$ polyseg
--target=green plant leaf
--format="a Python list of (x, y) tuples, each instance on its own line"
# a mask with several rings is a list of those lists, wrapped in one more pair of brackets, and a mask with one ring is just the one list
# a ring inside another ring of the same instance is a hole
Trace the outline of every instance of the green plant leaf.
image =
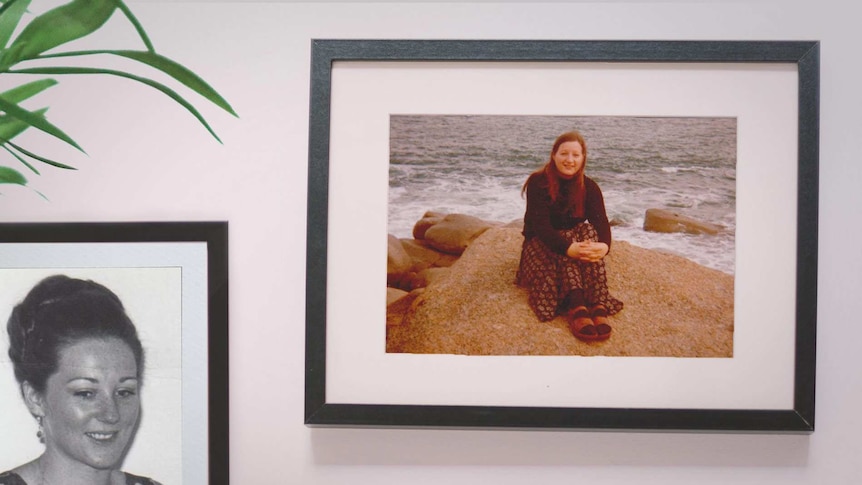
[(20, 156), (4, 144), (3, 143), (3, 148), (14, 157), (27, 167), (36, 174), (40, 176), (40, 172), (34, 167)]
[(27, 179), (20, 173), (12, 168), (0, 166), (0, 184), (13, 184), (25, 186), (27, 185)]
[(0, 93), (0, 96), (10, 102), (19, 103), (57, 84), (57, 81), (53, 79), (42, 79), (25, 84)]
[(153, 45), (142, 26), (126, 4), (121, 0), (115, 0), (117, 6), (132, 24), (138, 33), (141, 39), (149, 52), (156, 52)]
[(20, 53), (26, 45), (21, 44), (17, 44), (19, 45), (12, 46), (6, 49), (0, 51), (0, 72), (7, 72), (9, 68), (16, 62), (19, 57)]
[(0, 7), (0, 49), (5, 49), (10, 39), (13, 32), (18, 25), (25, 12), (30, 3), (30, 0), (9, 0)]
[(41, 67), (35, 68), (18, 69), (8, 73), (27, 74), (47, 74), (52, 75), (75, 74), (100, 74), (117, 76), (133, 80), (152, 87), (162, 92), (187, 109), (207, 130), (219, 143), (223, 143), (205, 120), (201, 114), (187, 101), (168, 87), (150, 79), (134, 75), (121, 71), (92, 68), (66, 67)]
[(15, 144), (10, 141), (7, 141), (8, 145), (9, 145), (22, 153), (27, 156), (47, 164), (54, 166), (58, 168), (69, 170), (77, 170), (76, 168), (42, 157), (31, 152), (27, 150), (22, 147)]
[(40, 56), (39, 59), (106, 54), (119, 56), (140, 62), (167, 74), (234, 116), (238, 116), (228, 102), (200, 77), (190, 70), (178, 63), (168, 58), (154, 52), (121, 50), (95, 50), (91, 51), (83, 51), (69, 52)]
[(8, 101), (0, 96), (0, 110), (5, 111), (7, 115), (16, 118), (69, 144), (83, 152), (84, 150), (73, 140), (61, 130), (42, 117), (22, 108), (16, 104)]
[[(10, 140), (31, 126), (23, 121), (5, 115), (0, 117), (0, 141), (4, 149), (35, 173), (40, 174), (38, 170), (12, 150), (12, 148), (29, 157), (42, 162), (59, 168), (71, 170), (76, 170), (75, 168), (37, 155), (12, 142)], [(49, 108), (44, 108), (33, 112), (34, 115), (43, 117)]]
[(15, 58), (6, 60), (9, 66), (23, 60), (31, 59), (46, 51), (63, 44), (88, 35), (100, 28), (110, 17), (116, 9), (115, 0), (74, 0), (68, 3), (37, 16), (28, 24), (13, 42), (11, 47), (23, 46)]
[[(7, 142), (24, 131), (31, 126), (27, 123), (16, 118), (6, 115), (2, 115), (0, 118), (0, 142)], [(44, 115), (48, 108), (44, 108), (33, 112), (33, 114), (44, 118)]]

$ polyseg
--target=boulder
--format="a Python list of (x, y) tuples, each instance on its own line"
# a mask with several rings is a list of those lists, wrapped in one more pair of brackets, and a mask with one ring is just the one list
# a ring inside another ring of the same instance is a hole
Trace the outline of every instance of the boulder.
[(404, 292), (402, 296), (396, 300), (387, 304), (387, 334), (389, 326), (394, 326), (401, 325), (405, 316), (412, 305), (419, 295), (421, 295), (424, 289), (418, 289), (408, 293)]
[(387, 287), (387, 292), (386, 301), (387, 307), (399, 299), (408, 294), (408, 292), (397, 288)]
[(610, 293), (624, 302), (624, 310), (609, 318), (615, 332), (607, 342), (587, 343), (576, 340), (569, 331), (564, 318), (559, 317), (549, 322), (540, 322), (529, 307), (526, 290), (518, 287), (514, 282), (523, 238), (515, 228), (494, 228), (486, 231), (471, 244), (446, 276), (437, 280), (416, 297), (398, 326), (387, 327), (387, 352), (484, 355), (576, 355), (698, 357), (733, 357), (734, 279), (732, 275), (701, 266), (682, 257), (640, 248), (622, 241), (615, 241), (611, 251), (605, 259)]
[(425, 241), (414, 239), (402, 239), (401, 242), (403, 248), (412, 258), (414, 262), (414, 271), (420, 271), (425, 268), (441, 266), (451, 266), (452, 262), (457, 259), (455, 256), (443, 253), (429, 246)]
[(715, 235), (725, 229), (719, 225), (703, 222), (670, 211), (659, 209), (647, 209), (645, 216), (643, 228), (646, 231), (668, 233), (676, 233), (680, 232), (692, 234), (704, 234)]
[(503, 226), (503, 227), (512, 228), (519, 229), (517, 230), (523, 231), (524, 226), (524, 222), (523, 218), (519, 218), (512, 221), (504, 225)]
[(428, 268), (418, 272), (412, 282), (411, 288), (414, 289), (427, 287), (434, 282), (446, 276), (450, 272), (450, 268), (444, 267), (438, 267), (434, 268)]
[(412, 234), (415, 239), (421, 240), (425, 238), (425, 231), (432, 226), (442, 221), (446, 214), (428, 211), (423, 216), (414, 226)]
[(452, 266), (455, 262), (459, 259), (457, 255), (442, 254), (440, 259), (435, 262), (434, 267), (438, 267), (443, 268)]
[(424, 233), (424, 240), (430, 246), (440, 251), (451, 254), (460, 255), (476, 238), (489, 229), (492, 225), (478, 218), (462, 214), (448, 214), (440, 221), (427, 228)]
[(417, 276), (416, 272), (411, 271), (411, 272), (402, 273), (390, 275), (387, 275), (387, 281), (386, 283), (388, 288), (394, 288), (410, 292), (413, 288), (414, 281)]
[(401, 241), (392, 234), (388, 235), (387, 270), (387, 276), (402, 274), (409, 271), (413, 265), (413, 259), (407, 252), (402, 245)]

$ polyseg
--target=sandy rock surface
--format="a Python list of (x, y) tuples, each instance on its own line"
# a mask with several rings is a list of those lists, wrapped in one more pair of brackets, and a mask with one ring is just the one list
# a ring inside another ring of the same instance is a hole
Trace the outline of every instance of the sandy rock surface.
[(528, 306), (526, 290), (517, 287), (514, 282), (523, 238), (518, 229), (501, 227), (487, 230), (473, 242), (445, 275), (435, 280), (421, 293), (394, 305), (399, 311), (388, 316), (388, 320), (399, 324), (387, 326), (387, 352), (489, 355), (595, 355), (620, 356), (732, 357), (733, 352), (733, 276), (701, 266), (682, 257), (641, 248), (616, 240), (606, 260), (610, 292), (625, 303), (625, 309), (609, 318), (615, 332), (607, 342), (584, 343), (573, 338), (562, 316), (545, 323), (539, 321)]

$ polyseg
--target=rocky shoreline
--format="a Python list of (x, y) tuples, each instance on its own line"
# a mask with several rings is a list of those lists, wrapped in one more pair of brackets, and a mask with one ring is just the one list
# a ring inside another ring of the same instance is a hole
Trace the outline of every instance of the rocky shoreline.
[(462, 214), (442, 214), (429, 212), (415, 225), (412, 239), (400, 239), (390, 235), (387, 277), (387, 352), (483, 355), (578, 355), (700, 357), (733, 357), (733, 276), (695, 263), (680, 256), (642, 248), (616, 240), (606, 260), (610, 292), (625, 303), (624, 310), (609, 319), (615, 333), (607, 342), (587, 343), (575, 340), (561, 316), (549, 322), (539, 322), (528, 305), (526, 292), (514, 283), (523, 238), (519, 221), (508, 224), (484, 221)]

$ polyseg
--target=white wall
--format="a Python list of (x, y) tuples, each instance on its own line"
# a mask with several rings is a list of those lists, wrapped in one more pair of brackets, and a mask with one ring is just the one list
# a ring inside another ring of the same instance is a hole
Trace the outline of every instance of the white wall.
[[(849, 484), (862, 482), (862, 433), (860, 367), (862, 264), (859, 215), (862, 166), (858, 162), (858, 135), (862, 129), (862, 65), (859, 60), (858, 10), (850, 0), (777, 2), (751, 0), (721, 5), (714, 2), (501, 4), (482, 3), (408, 4), (397, 3), (349, 4), (129, 2), (155, 42), (157, 49), (197, 71), (232, 102), (242, 118), (238, 121), (209, 107), (202, 109), (224, 141), (224, 147), (212, 141), (191, 117), (160, 95), (122, 80), (98, 80), (90, 84), (69, 79), (47, 96), (51, 120), (68, 130), (90, 154), (85, 158), (33, 137), (44, 154), (60, 158), (80, 168), (72, 173), (46, 169), (32, 184), (51, 199), (50, 203), (27, 191), (8, 189), (0, 199), (0, 219), (5, 221), (140, 220), (228, 219), (230, 223), (231, 480), (239, 484), (439, 484), (495, 483), (686, 484)], [(313, 38), (708, 39), (821, 39), (821, 158), (817, 405), (817, 431), (810, 436), (488, 431), (312, 430), (303, 426), (305, 210), (309, 76), (309, 40)], [(135, 37), (116, 19), (102, 38), (130, 46)]]

